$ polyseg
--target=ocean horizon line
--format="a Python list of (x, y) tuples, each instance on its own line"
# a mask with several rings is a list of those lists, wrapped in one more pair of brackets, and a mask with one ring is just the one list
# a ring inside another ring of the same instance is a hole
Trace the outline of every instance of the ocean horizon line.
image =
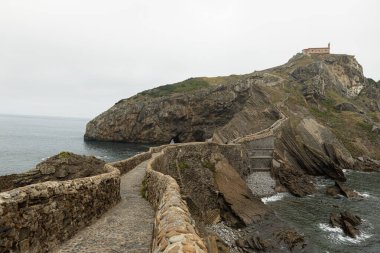
[(32, 118), (49, 118), (62, 119), (66, 119), (83, 120), (91, 120), (91, 118), (90, 117), (86, 118), (87, 117), (68, 116), (47, 115), (26, 114), (5, 113), (0, 112), (0, 116), (11, 117), (15, 117)]

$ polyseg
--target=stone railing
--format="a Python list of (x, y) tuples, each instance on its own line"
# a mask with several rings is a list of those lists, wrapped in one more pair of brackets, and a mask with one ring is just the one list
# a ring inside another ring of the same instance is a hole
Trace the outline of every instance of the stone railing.
[[(189, 252), (204, 253), (208, 252), (204, 243), (195, 230), (195, 224), (192, 218), (187, 205), (185, 201), (182, 199), (179, 186), (175, 180), (171, 177), (154, 170), (156, 164), (153, 158), (148, 164), (146, 175), (144, 180), (145, 194), (148, 201), (152, 204), (156, 211), (155, 215), (154, 230), (151, 253), (166, 252), (173, 252), (184, 253)], [(164, 149), (161, 153), (157, 158), (164, 155)]]
[(240, 143), (252, 141), (259, 139), (262, 139), (273, 135), (276, 130), (286, 121), (288, 120), (288, 117), (277, 107), (275, 107), (279, 113), (280, 114), (280, 118), (267, 128), (255, 133), (245, 136), (237, 138), (229, 142), (232, 143)]
[(118, 161), (110, 164), (111, 165), (119, 170), (122, 175), (128, 172), (134, 168), (141, 163), (151, 158), (152, 156), (151, 150), (147, 152), (144, 152), (136, 155), (132, 157), (125, 160)]
[(26, 186), (0, 193), (0, 252), (50, 252), (58, 245), (69, 238), (82, 228), (88, 225), (101, 215), (120, 200), (120, 171), (111, 165), (105, 165), (106, 173), (95, 176), (64, 181), (50, 181)]

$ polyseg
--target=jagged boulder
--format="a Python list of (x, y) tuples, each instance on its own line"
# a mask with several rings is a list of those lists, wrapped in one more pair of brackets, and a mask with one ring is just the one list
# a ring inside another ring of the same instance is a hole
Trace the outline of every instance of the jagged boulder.
[(335, 181), (335, 185), (333, 186), (328, 187), (326, 190), (326, 194), (334, 197), (338, 197), (339, 194), (348, 198), (354, 198), (359, 196), (358, 193), (353, 190), (343, 183), (338, 181)]
[(292, 194), (298, 197), (302, 197), (308, 195), (313, 194), (316, 190), (313, 177), (304, 173), (301, 171), (285, 165), (285, 167), (278, 170), (276, 176), (279, 181), (279, 183), (283, 186)]
[(44, 179), (55, 180), (67, 180), (77, 178), (86, 177), (103, 173), (105, 171), (104, 168), (105, 162), (92, 156), (79, 155), (69, 152), (63, 152), (51, 157), (40, 163), (36, 166), (36, 170), (38, 170)]
[(359, 235), (360, 235), (360, 230), (356, 227), (362, 223), (362, 222), (360, 217), (347, 211), (344, 211), (339, 214), (337, 213), (331, 213), (330, 216), (330, 225), (333, 227), (338, 227), (342, 229), (346, 235), (355, 238)]
[(79, 155), (69, 152), (62, 152), (54, 156), (53, 156), (38, 164), (35, 168), (24, 173), (8, 175), (0, 177), (0, 192), (27, 185), (37, 183), (48, 181), (59, 181), (85, 177), (101, 174), (101, 173), (105, 172), (104, 166), (105, 162), (92, 156)]
[(339, 145), (331, 146), (335, 142), (332, 134), (313, 120), (304, 120), (296, 130), (288, 124), (284, 125), (275, 143), (275, 159), (282, 162), (281, 168), (273, 169), (275, 176), (283, 186), (285, 186), (290, 192), (296, 196), (304, 196), (308, 194), (312, 194), (315, 190), (313, 180), (311, 176), (324, 175), (340, 181), (346, 181), (342, 168), (350, 168), (350, 160), (342, 154), (349, 151), (339, 150), (335, 147), (340, 147)]
[(376, 160), (366, 156), (362, 156), (364, 157), (358, 157), (355, 162), (355, 169), (358, 170), (368, 172), (375, 172), (375, 171), (379, 172), (380, 170), (380, 161), (378, 160)]

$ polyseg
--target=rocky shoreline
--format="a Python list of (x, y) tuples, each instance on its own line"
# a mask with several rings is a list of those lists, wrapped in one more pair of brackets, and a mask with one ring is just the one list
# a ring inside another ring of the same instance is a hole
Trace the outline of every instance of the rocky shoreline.
[[(153, 148), (148, 152), (136, 156), (136, 160), (125, 166), (121, 162), (108, 165), (122, 173), (128, 172), (143, 161), (150, 159), (145, 179), (142, 186), (142, 193), (156, 208), (154, 247), (156, 252), (191, 249), (201, 252), (245, 252), (311, 252), (315, 249), (312, 241), (276, 215), (271, 207), (264, 204), (261, 198), (273, 195), (279, 192), (288, 192), (297, 197), (305, 197), (317, 193), (316, 177), (325, 177), (335, 181), (335, 185), (327, 188), (326, 193), (336, 199), (341, 197), (356, 198), (358, 194), (344, 183), (347, 179), (343, 171), (355, 169), (362, 171), (380, 171), (380, 137), (376, 127), (380, 124), (380, 110), (375, 105), (380, 97), (380, 90), (363, 75), (362, 69), (353, 56), (343, 55), (330, 55), (318, 56), (296, 55), (285, 64), (278, 67), (241, 76), (225, 77), (220, 84), (205, 78), (190, 79), (174, 85), (170, 93), (160, 87), (118, 102), (110, 109), (89, 122), (86, 129), (85, 140), (91, 140), (154, 143), (177, 143)], [(46, 181), (65, 181), (103, 175), (107, 166), (103, 161), (63, 152), (37, 165), (36, 169), (23, 174), (0, 177), (0, 192)], [(342, 228), (349, 236), (354, 237), (360, 233), (357, 228), (361, 219), (353, 214), (344, 211), (330, 214), (331, 226)], [(186, 87), (195, 83), (202, 88), (192, 89), (187, 92), (176, 92), (175, 87)], [(168, 215), (169, 211), (178, 216), (180, 226)], [(177, 229), (169, 229), (171, 223)], [(117, 178), (111, 182), (117, 185)], [(109, 193), (117, 194), (117, 189)]]

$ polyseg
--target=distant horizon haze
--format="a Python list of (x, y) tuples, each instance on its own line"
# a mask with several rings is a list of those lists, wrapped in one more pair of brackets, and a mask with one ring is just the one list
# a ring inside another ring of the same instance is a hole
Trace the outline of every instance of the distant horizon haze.
[(289, 1), (273, 0), (266, 1), (238, 0), (232, 3), (226, 0), (190, 1), (163, 0), (158, 2), (143, 0), (120, 1), (86, 0), (79, 1), (3, 0), (0, 4), (0, 114), (83, 118), (90, 119), (107, 110), (118, 101), (148, 89), (185, 80), (192, 77), (239, 75), (273, 67), (286, 63), (291, 57), (305, 48), (326, 46), (331, 42), (331, 53), (354, 55), (363, 68), (365, 76), (378, 81), (380, 77), (380, 58), (377, 51), (380, 40), (380, 1), (374, 0), (360, 1), (356, 0), (316, 1), (307, 2), (300, 0)]

